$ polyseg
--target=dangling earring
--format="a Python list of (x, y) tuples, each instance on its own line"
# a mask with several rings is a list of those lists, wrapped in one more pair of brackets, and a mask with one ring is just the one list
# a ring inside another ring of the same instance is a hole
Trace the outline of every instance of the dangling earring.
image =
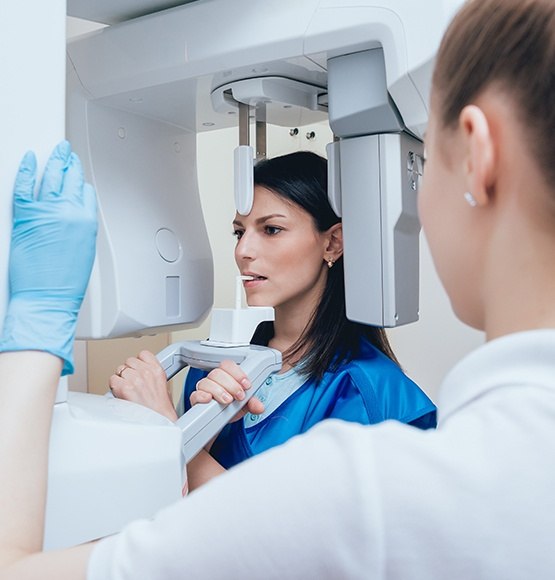
[(465, 192), (464, 194), (464, 198), (471, 207), (476, 207), (477, 205), (477, 201), (474, 197), (471, 192)]
[(334, 263), (334, 262), (330, 257), (327, 261), (327, 265), (330, 270), (333, 267)]

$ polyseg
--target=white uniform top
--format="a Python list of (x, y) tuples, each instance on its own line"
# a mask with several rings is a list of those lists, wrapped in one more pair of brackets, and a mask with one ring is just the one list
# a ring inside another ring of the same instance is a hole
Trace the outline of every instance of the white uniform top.
[(160, 512), (153, 521), (139, 521), (127, 527), (123, 533), (101, 541), (92, 552), (88, 580), (172, 580), (180, 578), (232, 579), (236, 578), (401, 579), (406, 580), (539, 579), (555, 577), (555, 329), (516, 334), (490, 342), (467, 357), (449, 374), (442, 388), (440, 427), (435, 431), (422, 431), (393, 421), (368, 427), (332, 420), (321, 423), (310, 432), (233, 469), (180, 502)]

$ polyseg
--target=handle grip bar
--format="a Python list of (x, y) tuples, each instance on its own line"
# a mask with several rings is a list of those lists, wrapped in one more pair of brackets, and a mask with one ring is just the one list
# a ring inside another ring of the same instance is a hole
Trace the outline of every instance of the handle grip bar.
[(247, 375), (252, 385), (246, 392), (243, 400), (224, 405), (214, 400), (208, 403), (196, 405), (179, 418), (176, 424), (182, 431), (182, 452), (185, 464), (189, 462), (244, 406), (250, 398), (254, 395), (270, 374), (281, 369), (281, 353), (274, 349), (254, 345), (225, 348), (211, 346), (195, 341), (182, 341), (170, 345), (157, 354), (157, 358), (164, 369), (168, 380), (186, 366), (207, 370), (215, 369), (224, 360), (231, 360), (237, 363)]

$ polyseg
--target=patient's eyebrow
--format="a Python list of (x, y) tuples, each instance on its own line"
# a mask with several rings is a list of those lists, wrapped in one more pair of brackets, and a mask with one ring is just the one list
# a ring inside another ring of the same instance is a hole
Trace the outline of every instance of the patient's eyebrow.
[[(277, 213), (273, 213), (256, 219), (254, 223), (258, 224), (266, 222), (275, 218), (287, 218), (287, 216), (282, 214)], [(235, 219), (232, 223), (234, 225), (243, 227), (243, 223), (239, 219)]]

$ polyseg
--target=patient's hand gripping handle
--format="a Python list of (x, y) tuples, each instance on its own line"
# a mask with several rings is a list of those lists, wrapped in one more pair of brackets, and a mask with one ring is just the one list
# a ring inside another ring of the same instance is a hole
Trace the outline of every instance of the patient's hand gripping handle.
[(182, 429), (182, 451), (185, 463), (189, 462), (229, 421), (247, 402), (256, 392), (270, 374), (281, 369), (281, 352), (270, 348), (251, 345), (224, 349), (205, 345), (195, 341), (183, 341), (171, 345), (162, 350), (157, 356), (169, 379), (186, 366), (207, 370), (215, 368), (224, 360), (231, 360), (237, 363), (247, 375), (252, 385), (245, 393), (245, 398), (241, 401), (235, 401), (228, 405), (223, 405), (216, 401), (196, 405), (184, 414), (176, 423)]

